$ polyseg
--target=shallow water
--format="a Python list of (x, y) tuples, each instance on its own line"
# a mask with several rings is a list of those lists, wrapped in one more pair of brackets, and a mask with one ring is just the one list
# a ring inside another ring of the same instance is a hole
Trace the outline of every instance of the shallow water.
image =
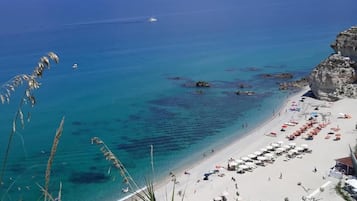
[[(25, 12), (17, 14), (13, 21), (21, 24), (17, 18), (27, 16), (22, 24), (29, 29), (22, 30), (4, 22), (6, 29), (0, 36), (2, 46), (0, 50), (1, 80), (7, 80), (17, 73), (30, 73), (41, 55), (51, 50), (59, 54), (61, 62), (45, 72), (40, 89), (36, 91), (37, 104), (33, 109), (26, 105), (23, 111), (31, 113), (31, 122), (27, 123), (24, 130), (19, 127), (14, 139), (1, 193), (4, 200), (34, 200), (40, 197), (40, 191), (35, 183), (43, 184), (45, 169), (54, 134), (62, 117), (65, 116), (64, 132), (59, 144), (51, 177), (51, 192), (57, 193), (59, 181), (63, 183), (63, 200), (116, 200), (123, 196), (121, 189), (125, 187), (120, 176), (103, 157), (98, 147), (89, 142), (94, 135), (100, 137), (120, 159), (135, 180), (142, 186), (145, 182), (144, 178), (151, 174), (150, 145), (154, 147), (155, 176), (160, 179), (172, 170), (202, 157), (203, 153), (220, 147), (225, 143), (237, 138), (270, 116), (289, 93), (279, 91), (276, 83), (282, 80), (262, 79), (260, 75), (266, 73), (291, 72), (297, 78), (308, 75), (309, 71), (332, 52), (329, 45), (338, 33), (355, 23), (356, 17), (352, 12), (356, 6), (356, 2), (345, 0), (335, 5), (335, 1), (311, 1), (289, 2), (277, 0), (272, 2), (202, 1), (194, 2), (184, 1), (167, 3), (157, 0), (147, 7), (135, 4), (110, 1), (96, 4), (88, 3), (88, 9), (79, 14), (68, 8), (79, 3), (60, 2), (47, 20), (39, 16), (30, 16), (25, 8), (13, 7)], [(11, 122), (22, 93), (20, 88), (13, 96), (10, 104), (1, 105), (0, 128), (2, 135), (0, 139), (2, 161), (8, 134), (11, 130)], [(238, 96), (233, 93), (239, 89), (240, 84), (249, 85), (248, 89), (256, 92), (255, 96)], [(208, 81), (213, 87), (197, 89), (191, 85), (198, 80)], [(153, 15), (160, 20), (156, 23), (147, 23), (146, 18)], [(337, 9), (343, 7), (346, 12), (335, 15)], [(72, 69), (73, 63), (78, 63), (78, 69)], [(2, 2), (1, 11), (9, 4)], [(248, 129), (242, 129), (242, 125), (248, 124)], [(99, 11), (90, 13), (95, 7)], [(344, 8), (343, 3), (352, 5)]]

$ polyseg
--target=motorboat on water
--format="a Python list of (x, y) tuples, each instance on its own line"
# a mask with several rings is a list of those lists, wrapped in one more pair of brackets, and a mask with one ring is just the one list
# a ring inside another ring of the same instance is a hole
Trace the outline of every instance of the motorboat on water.
[(157, 18), (151, 17), (147, 20), (152, 23), (153, 22), (157, 22), (159, 20)]

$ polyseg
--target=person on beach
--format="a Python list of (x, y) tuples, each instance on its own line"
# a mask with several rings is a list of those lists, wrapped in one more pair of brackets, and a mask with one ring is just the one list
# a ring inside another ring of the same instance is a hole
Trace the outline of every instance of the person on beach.
[(279, 179), (282, 179), (282, 173), (280, 173)]

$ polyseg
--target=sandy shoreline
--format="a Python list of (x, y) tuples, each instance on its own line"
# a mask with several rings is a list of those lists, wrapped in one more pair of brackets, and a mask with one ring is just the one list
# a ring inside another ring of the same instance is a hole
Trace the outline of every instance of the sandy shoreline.
[[(350, 109), (357, 100), (347, 99), (332, 103), (328, 103), (306, 97), (305, 102), (300, 102), (302, 95), (308, 90), (306, 89), (290, 97), (283, 105), (281, 110), (275, 116), (226, 147), (213, 153), (194, 164), (190, 168), (174, 172), (175, 177), (168, 177), (156, 185), (156, 192), (157, 200), (171, 200), (173, 182), (176, 178), (175, 193), (175, 200), (183, 200), (187, 201), (210, 200), (225, 193), (228, 200), (262, 200), (269, 201), (284, 200), (285, 196), (292, 200), (300, 200), (304, 196), (314, 195), (320, 198), (329, 198), (326, 200), (343, 200), (334, 192), (334, 187), (338, 180), (328, 176), (330, 168), (335, 165), (335, 159), (350, 155), (348, 145), (354, 146), (356, 142), (356, 134), (355, 127), (357, 112)], [(285, 154), (276, 158), (274, 163), (268, 164), (264, 167), (258, 166), (251, 171), (240, 174), (220, 168), (218, 173), (210, 175), (208, 180), (203, 180), (204, 174), (217, 169), (217, 166), (227, 167), (227, 163), (230, 158), (239, 159), (260, 150), (270, 144), (279, 141), (283, 141), (285, 145), (294, 142), (297, 146), (306, 143), (313, 152), (301, 154), (301, 157), (285, 161)], [(306, 122), (311, 112), (318, 112), (317, 121), (322, 122), (322, 114), (326, 116), (326, 121), (330, 120), (330, 124), (323, 128), (319, 134), (315, 136), (313, 140), (305, 140), (306, 133), (291, 142), (285, 137), (291, 134)], [(329, 139), (324, 139), (330, 129), (337, 126), (340, 128), (341, 140), (333, 141), (334, 135)], [(288, 126), (285, 132), (280, 131), (282, 125), (290, 121), (300, 122), (295, 126)], [(339, 113), (349, 113), (353, 118), (345, 119), (339, 118)], [(266, 136), (269, 132), (275, 132), (277, 137)], [(314, 191), (324, 185), (325, 192), (316, 191)], [(301, 108), (299, 112), (289, 110), (293, 107)], [(318, 111), (314, 109), (321, 104)], [(318, 172), (313, 172), (315, 167)]]

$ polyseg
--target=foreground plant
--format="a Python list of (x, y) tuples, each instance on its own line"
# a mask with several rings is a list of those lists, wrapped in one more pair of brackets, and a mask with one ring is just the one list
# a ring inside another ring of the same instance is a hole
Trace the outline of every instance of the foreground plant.
[[(64, 116), (61, 121), (60, 125), (56, 132), (52, 147), (50, 157), (49, 157), (46, 169), (45, 178), (45, 188), (43, 189), (44, 195), (44, 200), (47, 201), (47, 198), (50, 198), (50, 200), (53, 200), (52, 196), (48, 193), (50, 191), (48, 190), (50, 179), (51, 169), (54, 157), (56, 153), (56, 152), (60, 137), (61, 137), (63, 130), (64, 120)], [(58, 201), (61, 201), (61, 193), (60, 193), (59, 194), (57, 198)], [(60, 192), (61, 192), (62, 184), (60, 184)]]
[[(117, 169), (118, 169), (121, 176), (126, 184), (127, 184), (130, 191), (133, 195), (132, 200), (151, 201), (156, 201), (155, 191), (153, 181), (151, 180), (146, 179), (146, 184), (145, 188), (142, 188), (145, 190), (140, 189), (136, 182), (133, 179), (122, 163), (102, 140), (98, 137), (94, 137), (91, 139), (91, 143), (100, 146), (100, 150), (105, 158), (107, 160)], [(151, 144), (151, 149), (150, 153), (151, 159), (151, 168), (153, 172), (154, 170), (153, 157), (153, 147)], [(169, 200), (174, 201), (175, 195), (175, 183), (174, 181), (171, 199)], [(184, 200), (184, 192), (182, 195), (182, 201)]]
[[(23, 74), (17, 75), (0, 87), (0, 100), (2, 104), (10, 103), (11, 96), (15, 91), (16, 89), (25, 84), (26, 84), (24, 95), (22, 97), (12, 122), (12, 127), (6, 147), (6, 149), (0, 173), (0, 185), (3, 181), (3, 178), (6, 167), (9, 154), (12, 142), (13, 137), (16, 133), (17, 128), (17, 124), (20, 120), (21, 127), (24, 128), (25, 124), (24, 118), (23, 107), (24, 105), (29, 104), (34, 107), (36, 103), (36, 99), (33, 93), (35, 90), (39, 88), (41, 84), (38, 80), (42, 77), (45, 70), (50, 68), (50, 61), (54, 61), (55, 63), (59, 63), (59, 58), (54, 52), (50, 52), (45, 56), (41, 57), (37, 65), (33, 70), (32, 74)], [(28, 122), (30, 119), (30, 113), (28, 113), (27, 120)]]
[(91, 140), (92, 144), (95, 144), (100, 146), (100, 150), (103, 154), (106, 160), (107, 160), (117, 169), (118, 169), (120, 174), (124, 181), (128, 186), (129, 189), (131, 193), (135, 193), (135, 197), (136, 195), (140, 200), (145, 201), (155, 201), (156, 199), (155, 197), (153, 184), (151, 181), (147, 181), (147, 184), (145, 190), (140, 192), (140, 188), (130, 175), (122, 163), (114, 154), (109, 148), (101, 139), (97, 137), (93, 137)]

